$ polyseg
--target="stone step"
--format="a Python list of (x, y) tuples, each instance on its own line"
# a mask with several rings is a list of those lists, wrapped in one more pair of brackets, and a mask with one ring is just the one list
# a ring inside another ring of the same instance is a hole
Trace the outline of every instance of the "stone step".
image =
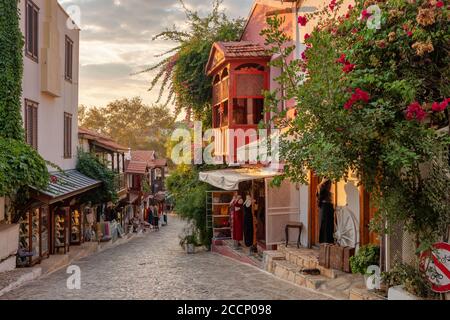
[(278, 277), (301, 286), (306, 287), (312, 289), (317, 289), (329, 279), (321, 275), (315, 276), (302, 274), (302, 268), (288, 261), (284, 260), (273, 260), (273, 274)]
[(273, 266), (274, 268), (273, 262), (276, 261), (285, 260), (285, 254), (279, 251), (275, 250), (268, 250), (263, 252), (263, 269), (271, 273), (273, 273)]
[(315, 250), (305, 249), (300, 249), (288, 247), (288, 248), (284, 247), (282, 251), (285, 255), (286, 260), (294, 264), (303, 269), (317, 269), (322, 273), (320, 274), (329, 278), (334, 279), (342, 272), (336, 270), (324, 268), (319, 265), (318, 254)]

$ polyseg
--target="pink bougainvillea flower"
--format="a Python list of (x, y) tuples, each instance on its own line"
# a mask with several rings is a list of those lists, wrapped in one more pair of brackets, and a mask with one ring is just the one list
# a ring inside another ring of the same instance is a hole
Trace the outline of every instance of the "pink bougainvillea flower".
[(409, 120), (416, 120), (421, 121), (425, 118), (427, 114), (426, 112), (418, 102), (412, 102), (408, 107), (406, 111), (406, 119)]
[(51, 183), (55, 183), (54, 184), (58, 182), (58, 178), (56, 176), (52, 175), (50, 178)]
[(305, 26), (307, 24), (308, 20), (307, 18), (303, 16), (299, 16), (298, 18), (298, 22), (301, 26)]
[(370, 101), (370, 94), (367, 92), (359, 88), (356, 88), (355, 91), (350, 98), (344, 105), (344, 109), (349, 110), (353, 107), (354, 104), (360, 101), (367, 103)]
[(346, 13), (345, 18), (348, 19), (350, 18), (350, 14), (348, 13)]
[(436, 7), (438, 8), (442, 8), (444, 6), (444, 2), (443, 1), (440, 1), (436, 2)]
[(449, 104), (449, 99), (446, 99), (440, 103), (438, 102), (434, 102), (432, 105), (432, 111), (435, 112), (442, 112), (446, 110)]
[(368, 103), (370, 99), (370, 97), (369, 93), (359, 88), (356, 88), (355, 91), (355, 95), (357, 96), (358, 100), (361, 100), (365, 102), (366, 103)]
[(305, 41), (310, 38), (310, 36), (307, 32), (304, 37), (304, 39)]
[(407, 31), (407, 33), (408, 37), (412, 37), (413, 36), (413, 32), (411, 31)]
[(330, 4), (329, 5), (330, 10), (333, 11), (336, 6), (336, 0), (332, 0)]
[(368, 19), (371, 15), (365, 8), (363, 11), (362, 9), (361, 16), (362, 20)]
[(348, 62), (347, 61), (343, 68), (343, 70), (342, 68), (343, 72), (348, 73), (352, 72), (355, 68), (355, 64), (352, 64)]
[(346, 59), (346, 55), (344, 54), (342, 54), (338, 60), (337, 58), (337, 62), (343, 64), (345, 64), (347, 60)]
[(358, 31), (358, 29), (357, 28), (353, 28), (351, 31), (352, 34), (356, 34)]
[(348, 6), (348, 10), (352, 10), (353, 8), (353, 7), (350, 3)]
[(302, 60), (306, 61), (307, 59), (305, 52), (306, 51), (302, 52), (301, 56)]

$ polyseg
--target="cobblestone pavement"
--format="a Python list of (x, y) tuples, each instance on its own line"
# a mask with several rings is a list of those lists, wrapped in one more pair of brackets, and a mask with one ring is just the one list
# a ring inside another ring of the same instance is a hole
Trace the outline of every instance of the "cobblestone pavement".
[(54, 299), (161, 299), (167, 300), (186, 299), (268, 299), (272, 300), (289, 299), (305, 300), (310, 299), (326, 299), (322, 295), (294, 286), (258, 269), (210, 252), (200, 252), (194, 255), (186, 255), (178, 244), (179, 236), (185, 223), (174, 217), (169, 217), (169, 226), (164, 228), (159, 232), (154, 232), (137, 237), (125, 244), (75, 262), (81, 269), (81, 290), (68, 290), (66, 284), (68, 276), (65, 269), (35, 281), (23, 287), (4, 295), (0, 299), (37, 299), (41, 300)]

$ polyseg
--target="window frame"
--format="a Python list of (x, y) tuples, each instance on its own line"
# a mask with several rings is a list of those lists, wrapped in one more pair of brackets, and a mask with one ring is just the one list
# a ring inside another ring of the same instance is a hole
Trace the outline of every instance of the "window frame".
[(72, 135), (73, 127), (73, 115), (69, 113), (65, 112), (64, 111), (64, 115), (63, 136), (63, 147), (64, 159), (71, 159), (73, 155), (72, 152), (72, 143), (73, 133)]
[[(40, 32), (39, 23), (39, 16), (40, 8), (31, 0), (26, 0), (25, 3), (25, 55), (33, 61), (37, 63), (39, 62), (39, 30)], [(32, 11), (33, 16), (30, 18), (30, 12)], [(31, 19), (31, 23), (34, 25), (30, 28), (30, 20)], [(32, 31), (34, 33), (30, 34), (30, 30)]]
[(72, 82), (73, 78), (73, 58), (74, 42), (70, 37), (66, 35), (65, 38), (65, 80), (71, 82)]
[[(29, 99), (25, 99), (25, 108), (24, 115), (25, 121), (24, 125), (25, 129), (25, 140), (27, 144), (28, 144), (36, 150), (38, 150), (38, 111), (39, 103), (36, 102)], [(31, 139), (32, 141), (29, 140), (29, 121), (32, 121), (31, 126), (32, 133), (31, 134)], [(29, 118), (29, 110), (31, 107), (33, 112), (32, 115), (32, 119)], [(35, 113), (35, 118), (34, 116)]]

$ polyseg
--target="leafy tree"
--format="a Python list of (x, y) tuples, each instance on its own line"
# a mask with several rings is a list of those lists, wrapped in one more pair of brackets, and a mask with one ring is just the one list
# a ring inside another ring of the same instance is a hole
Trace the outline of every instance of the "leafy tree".
[(79, 113), (79, 122), (81, 126), (98, 131), (109, 136), (121, 144), (129, 147), (135, 150), (154, 150), (160, 155), (165, 156), (166, 152), (166, 144), (170, 136), (174, 123), (174, 118), (167, 107), (159, 105), (148, 106), (143, 103), (141, 98), (135, 97), (131, 99), (125, 99), (113, 101), (103, 108), (96, 107), (88, 109), (85, 107), (81, 107)]
[[(26, 192), (28, 185), (42, 190), (48, 185), (49, 179), (46, 163), (35, 150), (24, 142), (24, 133), (21, 112), (21, 104), (23, 65), (23, 39), (19, 24), (20, 19), (17, 5), (18, 1), (0, 0), (0, 196), (10, 196), (13, 201), (26, 198)], [(12, 217), (15, 222), (17, 217)]]
[(198, 13), (187, 9), (184, 2), (180, 0), (186, 15), (188, 27), (188, 31), (181, 31), (175, 26), (157, 35), (153, 39), (161, 39), (178, 43), (176, 47), (163, 54), (163, 60), (157, 64), (143, 71), (147, 72), (158, 71), (152, 82), (149, 91), (153, 90), (157, 85), (161, 84), (158, 102), (162, 100), (163, 94), (167, 94), (165, 105), (175, 101), (177, 114), (182, 110), (186, 111), (189, 117), (192, 113), (196, 120), (202, 120), (205, 125), (211, 125), (211, 109), (210, 105), (212, 90), (211, 79), (205, 75), (205, 67), (208, 59), (212, 44), (217, 41), (237, 41), (243, 31), (244, 19), (230, 19), (220, 10), (221, 0), (212, 0), (212, 11), (205, 17), (201, 17)]
[(210, 187), (206, 184), (198, 180), (199, 171), (196, 167), (184, 165), (179, 165), (171, 174), (167, 179), (167, 188), (173, 198), (175, 212), (182, 218), (192, 223), (194, 230), (198, 236), (199, 243), (203, 245), (209, 245), (211, 240), (211, 235), (209, 231), (206, 227), (206, 192)]
[(100, 204), (110, 202), (116, 203), (118, 199), (116, 184), (116, 174), (108, 168), (93, 154), (87, 153), (80, 150), (78, 153), (78, 157), (77, 170), (88, 177), (103, 182), (102, 187), (95, 189), (83, 196), (82, 202), (90, 202), (94, 204)]

